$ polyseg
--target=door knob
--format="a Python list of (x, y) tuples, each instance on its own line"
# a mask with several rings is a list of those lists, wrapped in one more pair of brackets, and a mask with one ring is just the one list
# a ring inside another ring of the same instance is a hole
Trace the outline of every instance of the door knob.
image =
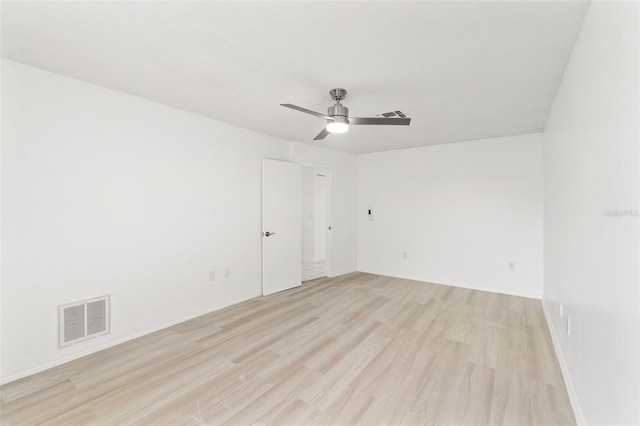
[(268, 231), (264, 233), (264, 236), (269, 237), (271, 235), (275, 235), (275, 233), (272, 233)]

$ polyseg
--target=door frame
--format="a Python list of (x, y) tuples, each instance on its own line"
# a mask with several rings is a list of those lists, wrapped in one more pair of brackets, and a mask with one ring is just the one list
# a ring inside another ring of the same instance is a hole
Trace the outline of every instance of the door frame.
[(333, 167), (325, 164), (301, 161), (295, 161), (303, 167), (320, 168), (325, 169), (327, 173), (326, 208), (325, 244), (325, 273), (327, 277), (333, 277), (333, 233), (328, 229), (333, 227), (333, 213)]

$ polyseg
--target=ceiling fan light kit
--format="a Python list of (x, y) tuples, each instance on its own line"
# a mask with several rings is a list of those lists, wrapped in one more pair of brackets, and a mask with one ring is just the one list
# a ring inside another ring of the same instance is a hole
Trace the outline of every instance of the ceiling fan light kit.
[(349, 129), (349, 125), (409, 125), (411, 119), (403, 114), (399, 116), (389, 117), (385, 114), (377, 117), (349, 117), (349, 109), (340, 103), (345, 98), (347, 93), (346, 89), (340, 88), (335, 88), (329, 92), (331, 97), (336, 103), (332, 106), (328, 108), (326, 115), (291, 104), (279, 104), (282, 106), (312, 115), (325, 119), (327, 122), (326, 128), (321, 131), (313, 140), (319, 140), (323, 139), (330, 133), (346, 133)]
[(346, 117), (342, 117), (338, 116), (334, 121), (328, 121), (326, 128), (327, 131), (331, 133), (346, 133), (349, 129), (348, 119)]

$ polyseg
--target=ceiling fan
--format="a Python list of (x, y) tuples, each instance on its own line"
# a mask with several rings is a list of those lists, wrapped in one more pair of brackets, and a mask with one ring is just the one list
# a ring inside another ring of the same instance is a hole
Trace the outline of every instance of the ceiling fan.
[(313, 140), (319, 140), (323, 139), (330, 133), (344, 133), (348, 131), (350, 125), (409, 125), (411, 120), (402, 111), (398, 111), (382, 114), (376, 117), (350, 117), (348, 108), (342, 105), (341, 101), (345, 98), (347, 93), (346, 89), (340, 88), (335, 88), (329, 92), (332, 99), (336, 101), (334, 105), (329, 107), (326, 115), (291, 104), (279, 104), (282, 106), (316, 116), (325, 119), (327, 122), (326, 128), (321, 131)]

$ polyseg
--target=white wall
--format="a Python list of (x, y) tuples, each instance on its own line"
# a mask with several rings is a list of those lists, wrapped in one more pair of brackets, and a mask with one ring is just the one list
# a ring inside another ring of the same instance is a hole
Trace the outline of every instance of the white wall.
[[(345, 229), (355, 222), (355, 192), (354, 155), (307, 148), (124, 94), (9, 61), (3, 60), (2, 79), (2, 325), (1, 381), (5, 382), (185, 319), (261, 294), (261, 157), (280, 159), (297, 158), (336, 165), (334, 183), (341, 188), (334, 192), (336, 243), (333, 262), (344, 271), (355, 270), (355, 229)], [(104, 294), (111, 294), (111, 334), (62, 349), (57, 348), (57, 305)], [(209, 282), (209, 270), (217, 270), (216, 282)], [(224, 279), (224, 269), (230, 268), (230, 278)]]
[[(542, 290), (542, 136), (538, 134), (525, 135), (360, 155), (357, 162), (358, 202), (358, 270), (380, 274), (484, 290), (540, 298)], [(374, 220), (370, 221), (366, 213), (371, 204)], [(514, 263), (514, 269), (509, 268), (510, 261)]]
[[(640, 77), (639, 56), (639, 4), (632, 2), (592, 2), (587, 13), (555, 99), (545, 131), (544, 236), (544, 303), (578, 421), (593, 425), (640, 424), (640, 336), (639, 263), (640, 216), (607, 216), (606, 210), (636, 211), (640, 207), (639, 124), (640, 115), (638, 82)], [(566, 319), (559, 316), (559, 303), (564, 305), (566, 316), (571, 317), (572, 333), (567, 337)]]

